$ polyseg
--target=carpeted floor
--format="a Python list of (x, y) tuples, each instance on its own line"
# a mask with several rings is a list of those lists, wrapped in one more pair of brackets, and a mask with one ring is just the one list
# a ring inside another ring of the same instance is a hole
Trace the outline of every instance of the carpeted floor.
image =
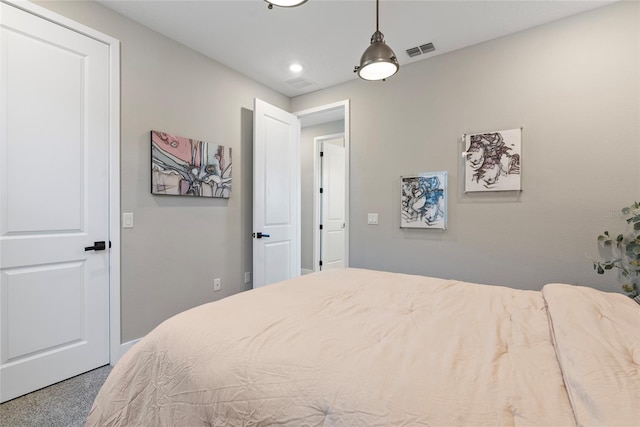
[(109, 374), (112, 367), (108, 365), (102, 367), (4, 403), (0, 405), (0, 427), (81, 427), (85, 425), (89, 410), (99, 390)]

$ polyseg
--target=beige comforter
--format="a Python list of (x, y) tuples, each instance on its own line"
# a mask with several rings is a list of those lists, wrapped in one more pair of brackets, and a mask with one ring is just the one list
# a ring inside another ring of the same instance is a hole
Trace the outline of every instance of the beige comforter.
[[(547, 313), (546, 294), (574, 287), (555, 285), (543, 293), (424, 277), (346, 268), (314, 274), (243, 293), (186, 311), (166, 321), (137, 344), (117, 364), (97, 397), (88, 420), (88, 426), (452, 426), (570, 426), (577, 425), (634, 425), (638, 415), (639, 307), (630, 299), (617, 295), (612, 304), (621, 304), (631, 320), (618, 328), (622, 338), (583, 339), (579, 345), (561, 343), (570, 339), (581, 308), (560, 294), (549, 307), (561, 306), (563, 326), (558, 326), (555, 312)], [(594, 357), (574, 371), (563, 371), (557, 360), (575, 366), (575, 361), (600, 350), (590, 348), (602, 344), (625, 356)], [(592, 378), (590, 369), (601, 363), (624, 363), (624, 367), (611, 366)], [(562, 351), (556, 356), (549, 319), (553, 321), (553, 333)], [(605, 315), (617, 325), (618, 310), (613, 309)], [(616, 402), (633, 405), (618, 412)], [(565, 380), (580, 390), (566, 390)], [(626, 394), (619, 400), (612, 395)], [(578, 408), (575, 415), (571, 402)]]

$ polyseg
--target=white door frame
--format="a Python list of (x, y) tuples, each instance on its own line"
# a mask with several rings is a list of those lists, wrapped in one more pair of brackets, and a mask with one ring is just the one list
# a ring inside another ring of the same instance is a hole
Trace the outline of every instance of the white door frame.
[(349, 207), (350, 203), (349, 190), (350, 186), (349, 182), (350, 170), (350, 120), (349, 99), (292, 113), (303, 119), (306, 116), (317, 115), (321, 115), (327, 111), (342, 108), (344, 112), (344, 132), (337, 134), (318, 137), (314, 138), (314, 188), (313, 223), (314, 230), (313, 235), (313, 271), (319, 271), (319, 258), (320, 260), (319, 247), (320, 242), (319, 233), (320, 204), (319, 197), (319, 190), (320, 184), (318, 179), (320, 159), (318, 155), (318, 143), (316, 139), (321, 140), (334, 139), (331, 137), (344, 137), (345, 157), (345, 165), (346, 169), (345, 178), (345, 199), (346, 197), (345, 212), (346, 223), (345, 230), (345, 267), (349, 267), (349, 248), (350, 222)]
[(120, 42), (116, 39), (56, 13), (50, 10), (27, 1), (11, 0), (0, 0), (22, 10), (104, 43), (109, 49), (109, 73), (110, 79), (109, 100), (109, 239), (111, 244), (110, 255), (109, 282), (109, 290), (110, 364), (114, 365), (124, 353), (121, 349), (120, 325), (121, 321), (120, 310)]
[[(345, 209), (348, 209), (348, 175), (349, 171), (348, 154), (346, 147), (346, 143), (345, 132), (341, 132), (335, 134), (325, 135), (314, 137), (314, 158), (313, 160), (314, 168), (313, 172), (314, 176), (314, 184), (313, 189), (314, 193), (313, 204), (313, 272), (320, 271), (319, 264), (321, 255), (320, 251), (321, 237), (321, 232), (320, 228), (321, 220), (321, 202), (320, 189), (322, 185), (321, 177), (322, 159), (319, 153), (321, 150), (321, 144), (325, 141), (340, 138), (345, 138), (345, 167), (346, 171), (345, 194), (346, 200)], [(348, 215), (345, 214), (346, 223), (345, 224), (345, 266), (348, 266), (348, 248), (347, 244), (348, 240)]]

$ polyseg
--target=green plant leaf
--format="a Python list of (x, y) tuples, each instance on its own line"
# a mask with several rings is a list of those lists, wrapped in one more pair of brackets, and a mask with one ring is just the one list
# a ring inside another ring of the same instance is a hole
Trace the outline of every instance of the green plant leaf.
[(622, 208), (621, 211), (627, 224), (632, 224), (633, 231), (626, 234), (620, 233), (614, 238), (610, 235), (609, 231), (605, 231), (597, 237), (598, 244), (607, 247), (611, 247), (615, 245), (615, 249), (611, 249), (611, 254), (619, 257), (615, 259), (597, 261), (593, 261), (593, 267), (597, 274), (605, 274), (606, 271), (616, 269), (618, 273), (618, 277), (623, 283), (623, 287), (624, 291), (631, 295), (638, 295), (638, 284), (640, 284), (640, 203), (636, 201), (630, 206)]

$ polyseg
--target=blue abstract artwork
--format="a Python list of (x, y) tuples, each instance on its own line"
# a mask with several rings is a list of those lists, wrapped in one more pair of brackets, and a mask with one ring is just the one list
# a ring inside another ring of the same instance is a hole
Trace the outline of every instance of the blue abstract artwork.
[(421, 228), (446, 229), (447, 207), (447, 171), (440, 171), (438, 172), (428, 172), (413, 176), (406, 176), (401, 178), (401, 228)]

